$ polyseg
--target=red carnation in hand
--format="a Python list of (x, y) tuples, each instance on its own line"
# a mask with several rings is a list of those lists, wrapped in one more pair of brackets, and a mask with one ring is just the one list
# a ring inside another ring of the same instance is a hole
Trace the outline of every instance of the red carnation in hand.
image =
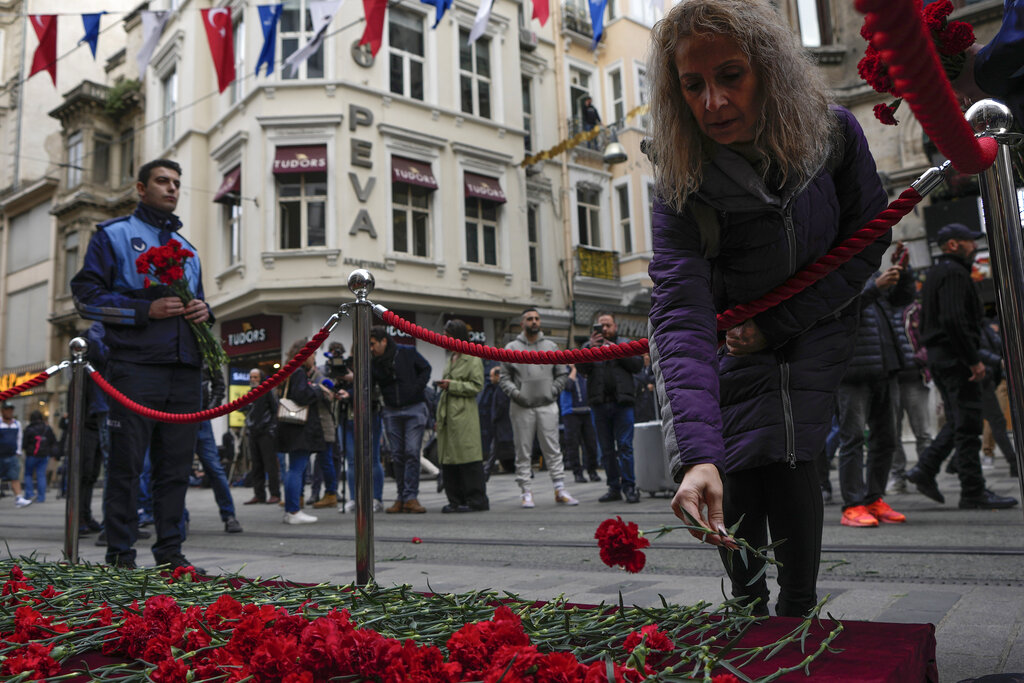
[(953, 6), (951, 0), (939, 0), (927, 6), (921, 11), (921, 15), (927, 28), (932, 31), (940, 31), (944, 26), (946, 19), (953, 10)]
[(888, 67), (882, 59), (878, 50), (870, 45), (866, 48), (865, 54), (858, 64), (858, 73), (862, 79), (878, 92), (894, 92), (894, 84), (888, 72)]
[(897, 125), (898, 123), (894, 115), (896, 108), (895, 106), (887, 105), (883, 103), (880, 103), (875, 105), (873, 109), (875, 117), (882, 123), (886, 125)]
[(950, 56), (963, 52), (975, 42), (975, 37), (972, 26), (964, 22), (955, 21), (949, 23), (946, 27), (939, 35), (938, 47), (940, 54)]
[(641, 548), (649, 547), (650, 543), (648, 539), (642, 537), (636, 524), (632, 522), (626, 523), (618, 517), (614, 520), (608, 519), (600, 524), (595, 534), (600, 550), (600, 556), (603, 562), (609, 566), (621, 566), (630, 572), (635, 573), (643, 569), (646, 559), (644, 554), (640, 552)]

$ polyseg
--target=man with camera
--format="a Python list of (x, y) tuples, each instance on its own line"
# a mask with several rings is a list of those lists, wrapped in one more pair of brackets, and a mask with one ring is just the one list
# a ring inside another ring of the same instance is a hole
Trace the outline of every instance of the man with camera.
[(338, 474), (341, 463), (341, 448), (338, 425), (342, 424), (342, 414), (347, 406), (347, 392), (342, 387), (352, 382), (352, 374), (345, 362), (345, 346), (339, 342), (332, 342), (325, 354), (325, 364), (318, 369), (323, 377), (322, 384), (334, 392), (335, 399), (331, 403), (333, 434), (325, 433), (327, 444), (327, 451), (317, 454), (317, 465), (311, 487), (314, 497), (319, 493), (320, 482), (324, 488), (324, 496), (313, 503), (315, 510), (338, 506)]
[[(624, 497), (628, 503), (639, 503), (639, 496), (635, 487), (633, 451), (635, 389), (634, 376), (643, 368), (643, 360), (636, 355), (612, 360), (577, 364), (578, 371), (588, 377), (588, 402), (592, 411), (607, 478), (608, 491), (599, 498), (600, 502), (620, 501)], [(588, 348), (630, 341), (617, 335), (617, 325), (612, 313), (601, 313), (593, 326), (591, 338), (583, 347)]]

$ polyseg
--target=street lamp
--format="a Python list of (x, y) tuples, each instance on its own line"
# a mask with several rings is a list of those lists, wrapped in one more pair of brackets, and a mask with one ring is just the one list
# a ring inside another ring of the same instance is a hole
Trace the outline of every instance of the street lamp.
[(624, 148), (617, 138), (617, 135), (614, 127), (608, 127), (611, 137), (603, 152), (603, 163), (611, 165), (622, 163), (629, 159)]

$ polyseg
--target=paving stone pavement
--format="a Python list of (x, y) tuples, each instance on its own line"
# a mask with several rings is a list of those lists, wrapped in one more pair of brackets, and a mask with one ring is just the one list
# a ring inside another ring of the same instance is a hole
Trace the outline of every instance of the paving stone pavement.
[[(602, 565), (592, 535), (601, 520), (617, 515), (647, 528), (673, 523), (666, 497), (643, 497), (638, 505), (596, 502), (605, 489), (599, 482), (569, 486), (581, 505), (573, 507), (555, 505), (546, 472), (537, 472), (533, 487), (538, 507), (531, 511), (518, 507), (518, 491), (510, 475), (496, 475), (489, 481), (490, 512), (470, 514), (440, 514), (444, 499), (432, 481), (423, 481), (420, 500), (430, 511), (422, 515), (375, 514), (375, 576), (380, 584), (409, 584), (418, 590), (448, 592), (482, 589), (506, 590), (531, 599), (548, 600), (561, 595), (577, 603), (624, 602), (634, 604), (720, 602), (726, 586), (718, 555), (680, 531), (653, 541), (646, 570), (634, 576)], [(939, 507), (916, 493), (887, 499), (909, 517), (909, 523), (871, 530), (852, 530), (838, 525), (839, 506), (827, 507), (819, 595), (829, 597), (825, 612), (844, 620), (936, 624), (940, 681), (953, 683), (991, 673), (1024, 672), (1024, 579), (1019, 570), (1024, 553), (1024, 524), (1020, 510), (990, 512), (958, 511), (953, 504)], [(280, 577), (299, 582), (351, 583), (356, 577), (354, 516), (331, 509), (307, 511), (320, 517), (316, 525), (283, 526), (283, 509), (275, 505), (241, 506), (251, 495), (250, 489), (233, 488), (242, 534), (225, 534), (210, 489), (189, 490), (190, 536), (183, 549), (189, 560), (211, 572), (228, 571), (252, 577)], [(0, 536), (10, 554), (60, 559), (63, 546), (64, 501), (51, 492), (47, 502), (16, 510), (11, 497), (0, 498)], [(81, 538), (79, 553), (83, 561), (103, 562), (104, 552), (90, 536)], [(140, 565), (152, 564), (148, 540), (138, 543)], [(991, 484), (999, 493), (1013, 494), (1015, 483), (1007, 478)], [(914, 547), (926, 549), (898, 555), (897, 550)], [(974, 543), (978, 553), (963, 551)], [(941, 548), (928, 552), (929, 543)], [(384, 491), (394, 491), (389, 480)]]

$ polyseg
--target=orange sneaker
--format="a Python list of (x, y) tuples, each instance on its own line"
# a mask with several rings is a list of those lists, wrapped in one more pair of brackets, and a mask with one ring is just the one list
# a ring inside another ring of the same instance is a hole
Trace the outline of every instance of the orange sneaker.
[(868, 510), (864, 505), (854, 506), (844, 510), (841, 520), (841, 524), (845, 526), (858, 527), (877, 527), (879, 522)]
[(907, 520), (905, 515), (895, 511), (886, 503), (881, 498), (866, 506), (866, 510), (880, 522), (885, 523), (903, 523)]

